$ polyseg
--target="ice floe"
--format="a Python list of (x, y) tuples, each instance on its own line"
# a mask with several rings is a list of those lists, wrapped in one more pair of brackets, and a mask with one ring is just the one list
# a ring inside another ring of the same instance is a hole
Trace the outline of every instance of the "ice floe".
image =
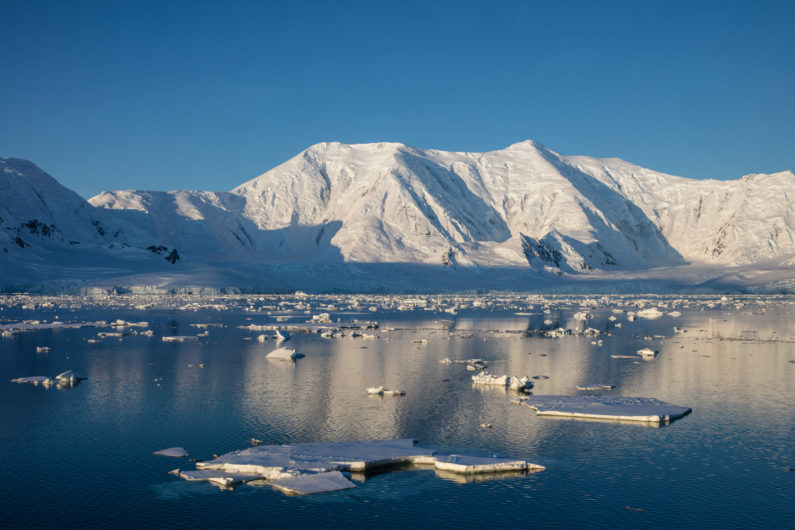
[(576, 385), (577, 390), (610, 390), (614, 388), (614, 385), (602, 384), (587, 384), (583, 385)]
[(485, 456), (446, 454), (416, 446), (413, 439), (312, 443), (303, 443), (288, 445), (260, 445), (222, 455), (212, 460), (196, 463), (197, 471), (180, 471), (179, 476), (187, 480), (207, 480), (222, 486), (228, 486), (258, 478), (268, 480), (268, 484), (287, 493), (306, 494), (340, 490), (356, 486), (340, 472), (362, 472), (391, 466), (414, 465), (432, 466), (437, 470), (461, 474), (492, 474), (506, 472), (526, 472), (543, 470), (542, 466), (522, 460)]
[(153, 454), (163, 456), (173, 457), (180, 458), (187, 457), (188, 455), (187, 451), (182, 447), (172, 447), (164, 449), (153, 452)]
[(665, 423), (681, 417), (691, 412), (691, 408), (667, 403), (653, 398), (620, 396), (614, 397), (609, 397), (590, 395), (571, 396), (549, 395), (514, 398), (514, 403), (526, 405), (537, 411), (538, 415), (591, 419), (604, 419), (645, 422)]

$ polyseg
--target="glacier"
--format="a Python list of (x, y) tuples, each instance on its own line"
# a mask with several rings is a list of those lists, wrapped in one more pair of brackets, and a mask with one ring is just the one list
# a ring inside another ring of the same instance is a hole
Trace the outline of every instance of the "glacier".
[(795, 173), (752, 174), (732, 181), (696, 180), (664, 174), (617, 159), (562, 155), (534, 141), (525, 141), (486, 154), (417, 149), (400, 143), (346, 144), (331, 142), (314, 145), (278, 166), (228, 191), (106, 191), (86, 201), (27, 160), (0, 157), (0, 246), (1, 290), (34, 292), (294, 292), (426, 292), (500, 290), (560, 292), (795, 292)]

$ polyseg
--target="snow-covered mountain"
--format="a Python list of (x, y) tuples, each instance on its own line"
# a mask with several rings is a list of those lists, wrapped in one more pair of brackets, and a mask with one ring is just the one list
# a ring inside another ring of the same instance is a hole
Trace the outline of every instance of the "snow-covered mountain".
[[(309, 269), (334, 265), (368, 266), (388, 264), (447, 270), (446, 277), (480, 275), (489, 270), (512, 271), (512, 277), (538, 281), (542, 278), (606, 277), (698, 266), (715, 276), (731, 267), (790, 262), (795, 256), (795, 175), (789, 171), (768, 175), (750, 175), (734, 181), (692, 180), (659, 173), (620, 160), (561, 155), (531, 140), (488, 153), (460, 153), (417, 149), (394, 143), (347, 145), (336, 143), (318, 143), (279, 166), (227, 192), (183, 191), (107, 191), (85, 202), (27, 161), (0, 158), (3, 195), (1, 202), (0, 247), (17, 254), (36, 250), (14, 244), (15, 237), (29, 236), (25, 227), (33, 218), (65, 241), (89, 242), (104, 251), (123, 248), (157, 256), (159, 267), (173, 265), (170, 275), (191, 267), (224, 271), (239, 267), (266, 275), (275, 266)], [(334, 278), (326, 278), (326, 284), (334, 289)]]

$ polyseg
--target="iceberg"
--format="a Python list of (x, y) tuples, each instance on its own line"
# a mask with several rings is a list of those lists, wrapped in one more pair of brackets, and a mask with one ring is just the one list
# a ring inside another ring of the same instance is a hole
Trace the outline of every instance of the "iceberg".
[(516, 398), (513, 402), (517, 404), (524, 404), (537, 411), (538, 416), (555, 416), (590, 419), (605, 419), (644, 422), (666, 423), (682, 417), (690, 413), (692, 409), (687, 407), (670, 404), (653, 398), (620, 396), (616, 397), (608, 397), (588, 395), (572, 396), (547, 395)]

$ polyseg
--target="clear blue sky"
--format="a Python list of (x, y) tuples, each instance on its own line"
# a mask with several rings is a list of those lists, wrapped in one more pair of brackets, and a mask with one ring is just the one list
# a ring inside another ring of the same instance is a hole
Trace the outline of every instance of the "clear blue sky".
[(283, 162), (310, 145), (321, 141), (360, 142), (399, 141), (418, 147), (462, 151), (489, 151), (532, 138), (561, 153), (619, 157), (652, 169), (695, 178), (735, 178), (748, 173), (795, 169), (795, 1), (638, 1), (531, 2), (353, 1), (269, 2), (0, 0), (0, 156), (28, 157), (67, 186), (88, 198), (104, 189), (198, 189), (227, 190)]

